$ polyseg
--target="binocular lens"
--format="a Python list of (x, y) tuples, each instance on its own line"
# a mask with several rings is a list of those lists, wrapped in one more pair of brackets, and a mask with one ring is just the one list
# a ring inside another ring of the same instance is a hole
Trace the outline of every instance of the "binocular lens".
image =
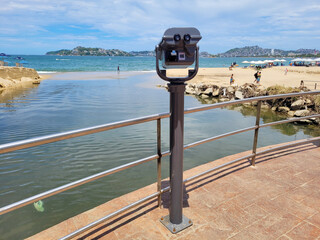
[(190, 41), (191, 37), (189, 34), (185, 34), (187, 35), (184, 35), (184, 40), (186, 41)]
[(181, 36), (179, 34), (175, 34), (174, 37), (175, 42), (176, 41), (180, 41), (181, 40)]

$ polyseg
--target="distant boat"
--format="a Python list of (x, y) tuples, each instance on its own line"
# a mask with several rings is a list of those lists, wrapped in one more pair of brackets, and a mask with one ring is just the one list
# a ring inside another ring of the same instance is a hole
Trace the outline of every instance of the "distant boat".
[(14, 59), (18, 60), (25, 60), (25, 59), (19, 56)]

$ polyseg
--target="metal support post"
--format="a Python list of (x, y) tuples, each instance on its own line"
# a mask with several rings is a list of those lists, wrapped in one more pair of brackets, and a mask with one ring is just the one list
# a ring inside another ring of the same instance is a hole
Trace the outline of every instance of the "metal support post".
[(258, 101), (257, 107), (256, 124), (255, 124), (257, 128), (255, 129), (253, 145), (253, 148), (252, 153), (255, 155), (252, 157), (251, 164), (253, 166), (255, 166), (256, 150), (257, 146), (258, 136), (260, 124), (260, 120), (261, 106), (262, 101)]
[[(162, 156), (161, 151), (161, 119), (157, 119), (157, 153), (159, 157), (158, 156), (157, 163), (157, 191), (160, 192), (161, 190), (161, 160)], [(160, 209), (161, 205), (161, 193), (158, 197), (158, 206)]]
[(171, 112), (170, 121), (170, 150), (171, 154), (170, 159), (170, 188), (171, 186), (170, 198), (169, 215), (160, 219), (160, 221), (173, 233), (176, 233), (192, 225), (192, 221), (187, 218), (182, 214), (183, 202), (183, 150), (184, 116), (184, 99), (185, 83), (171, 83), (168, 84), (170, 95), (170, 114)]

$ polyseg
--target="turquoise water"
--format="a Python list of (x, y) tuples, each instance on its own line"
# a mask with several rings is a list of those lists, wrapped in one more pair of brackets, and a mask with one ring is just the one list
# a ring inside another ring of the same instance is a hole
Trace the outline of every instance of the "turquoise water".
[[(39, 86), (27, 87), (14, 93), (0, 94), (0, 144), (56, 133), (72, 130), (169, 111), (169, 93), (162, 88), (152, 87), (159, 81), (155, 73), (132, 75), (115, 74), (113, 79), (90, 80), (90, 74), (86, 72), (88, 80), (69, 80), (72, 73), (57, 76), (53, 75), (52, 79), (43, 81)], [(156, 154), (156, 122), (152, 122), (49, 144), (0, 155), (0, 203), (1, 207), (56, 187), (126, 163)], [(32, 204), (10, 213), (0, 216), (0, 234), (2, 239), (23, 239), (62, 221), (116, 197), (155, 182), (156, 178), (156, 162), (151, 162), (121, 172), (43, 200), (44, 212), (37, 211)], [(255, 123), (254, 109), (235, 107), (231, 109), (219, 109), (185, 115), (185, 144), (231, 131), (251, 126)], [(186, 150), (184, 157), (184, 169), (189, 169), (201, 164), (232, 154), (244, 151), (252, 148), (253, 132), (247, 132)], [(300, 139), (320, 134), (311, 127), (286, 124), (281, 127), (260, 129), (258, 146), (263, 146)], [(162, 121), (162, 151), (168, 150), (169, 144), (168, 118)], [(267, 111), (262, 113), (261, 123), (284, 118)], [(192, 96), (185, 96), (185, 107), (189, 108), (203, 105)], [(162, 170), (163, 178), (169, 177), (169, 158), (164, 158)]]
[[(116, 71), (119, 65), (121, 71), (155, 71), (155, 57), (118, 57), (84, 56), (56, 56), (34, 55), (21, 55), (25, 60), (21, 61), (25, 67), (33, 68), (40, 72), (44, 71), (59, 72), (98, 71)], [(241, 67), (249, 65), (247, 64), (242, 64), (243, 61), (264, 60), (267, 58), (200, 58), (199, 63), (201, 67), (229, 67), (231, 63), (236, 62)], [(9, 65), (13, 66), (17, 60), (13, 59), (17, 56), (13, 56), (3, 60), (9, 61)], [(289, 60), (288, 58), (285, 64), (288, 64)]]

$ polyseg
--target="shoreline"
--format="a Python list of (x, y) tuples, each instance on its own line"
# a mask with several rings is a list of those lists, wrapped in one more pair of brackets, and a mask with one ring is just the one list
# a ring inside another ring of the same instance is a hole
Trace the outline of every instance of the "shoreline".
[[(279, 66), (277, 67), (273, 67), (260, 70), (262, 74), (260, 85), (267, 87), (278, 85), (285, 87), (299, 87), (302, 79), (304, 81), (304, 85), (312, 90), (316, 82), (320, 90), (320, 67), (307, 67), (285, 66)], [(200, 84), (198, 83), (207, 84), (212, 84), (217, 85), (220, 87), (225, 87), (230, 86), (230, 78), (232, 73), (235, 80), (234, 86), (240, 86), (246, 84), (250, 84), (254, 82), (254, 73), (258, 71), (251, 68), (243, 68), (237, 67), (230, 70), (227, 68), (200, 68), (196, 77), (186, 83), (191, 84)], [(186, 71), (178, 69), (180, 70), (169, 70), (168, 73), (171, 76), (180, 77), (185, 75)], [(289, 72), (285, 73), (287, 68)]]

